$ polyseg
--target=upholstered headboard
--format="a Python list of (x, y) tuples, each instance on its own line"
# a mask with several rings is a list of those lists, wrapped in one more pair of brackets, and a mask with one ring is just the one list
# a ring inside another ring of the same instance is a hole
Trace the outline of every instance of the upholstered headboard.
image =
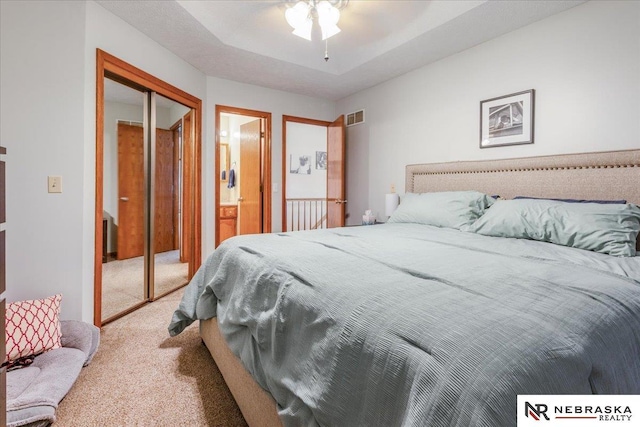
[(407, 165), (406, 170), (406, 192), (426, 192), (441, 191), (474, 190), (508, 199), (519, 195), (535, 197), (611, 200), (624, 199), (631, 203), (640, 205), (640, 150), (617, 151), (481, 161), (470, 161)]

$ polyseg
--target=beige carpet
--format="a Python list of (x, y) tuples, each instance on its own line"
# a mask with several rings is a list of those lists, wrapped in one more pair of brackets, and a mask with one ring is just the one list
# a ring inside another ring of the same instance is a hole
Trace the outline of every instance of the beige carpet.
[(247, 426), (211, 356), (199, 337), (197, 322), (176, 337), (170, 338), (167, 331), (168, 323), (183, 293), (181, 289), (103, 327), (101, 333), (101, 344), (91, 364), (83, 369), (76, 383), (59, 406), (54, 427), (113, 426)]
[[(143, 301), (144, 297), (143, 291), (144, 281), (144, 257), (137, 257), (125, 260), (111, 261), (103, 264), (102, 297), (102, 320), (107, 319)], [(155, 255), (155, 295), (161, 295), (187, 283), (188, 263), (180, 263), (178, 250), (160, 253)]]

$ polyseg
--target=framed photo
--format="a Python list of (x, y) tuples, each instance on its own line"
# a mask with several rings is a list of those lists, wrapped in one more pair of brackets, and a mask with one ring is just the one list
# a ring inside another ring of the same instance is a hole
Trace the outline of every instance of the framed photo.
[(480, 148), (485, 148), (510, 145), (530, 144), (534, 143), (534, 89), (516, 93), (486, 100), (480, 102)]
[(316, 151), (316, 166), (315, 168), (319, 170), (326, 170), (327, 168), (327, 152), (322, 151)]
[(290, 154), (290, 174), (311, 174), (311, 155), (298, 155)]

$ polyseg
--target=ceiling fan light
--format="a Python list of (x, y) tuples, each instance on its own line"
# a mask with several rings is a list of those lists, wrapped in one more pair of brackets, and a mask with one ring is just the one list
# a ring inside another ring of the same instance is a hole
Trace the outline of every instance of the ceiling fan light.
[(322, 34), (322, 40), (325, 40), (340, 32), (342, 30), (334, 24), (333, 25), (329, 25), (321, 26)]
[(318, 16), (318, 22), (322, 31), (322, 39), (325, 40), (342, 31), (337, 26), (340, 16), (340, 11), (325, 0), (323, 0), (317, 4), (316, 9)]
[(312, 40), (311, 36), (312, 30), (312, 19), (308, 19), (304, 21), (294, 29), (292, 33), (295, 35), (303, 38), (310, 41)]
[(324, 0), (317, 4), (316, 9), (318, 16), (318, 21), (321, 27), (324, 26), (337, 25), (340, 17), (340, 11), (329, 3), (328, 1)]
[[(337, 24), (340, 18), (340, 11), (328, 1), (324, 0), (317, 2), (314, 0), (304, 1), (300, 0), (292, 7), (288, 8), (285, 12), (285, 17), (289, 25), (294, 29), (293, 34), (308, 40), (312, 40), (311, 36), (314, 17), (317, 13), (318, 23), (321, 28), (322, 36), (322, 40), (325, 40), (341, 31)], [(312, 14), (313, 9), (316, 13)]]
[(286, 20), (292, 28), (296, 29), (304, 24), (310, 17), (309, 17), (311, 5), (303, 1), (300, 1), (294, 5), (296, 6), (290, 8), (286, 10), (285, 15)]

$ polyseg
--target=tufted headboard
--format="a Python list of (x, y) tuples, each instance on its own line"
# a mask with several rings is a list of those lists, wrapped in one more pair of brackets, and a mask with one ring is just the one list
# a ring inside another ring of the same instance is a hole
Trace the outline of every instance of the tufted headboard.
[(508, 199), (519, 195), (535, 197), (611, 200), (625, 199), (630, 203), (640, 205), (640, 150), (617, 151), (547, 156), (480, 161), (469, 161), (408, 165), (406, 169), (406, 192), (426, 192), (441, 191), (474, 190)]

